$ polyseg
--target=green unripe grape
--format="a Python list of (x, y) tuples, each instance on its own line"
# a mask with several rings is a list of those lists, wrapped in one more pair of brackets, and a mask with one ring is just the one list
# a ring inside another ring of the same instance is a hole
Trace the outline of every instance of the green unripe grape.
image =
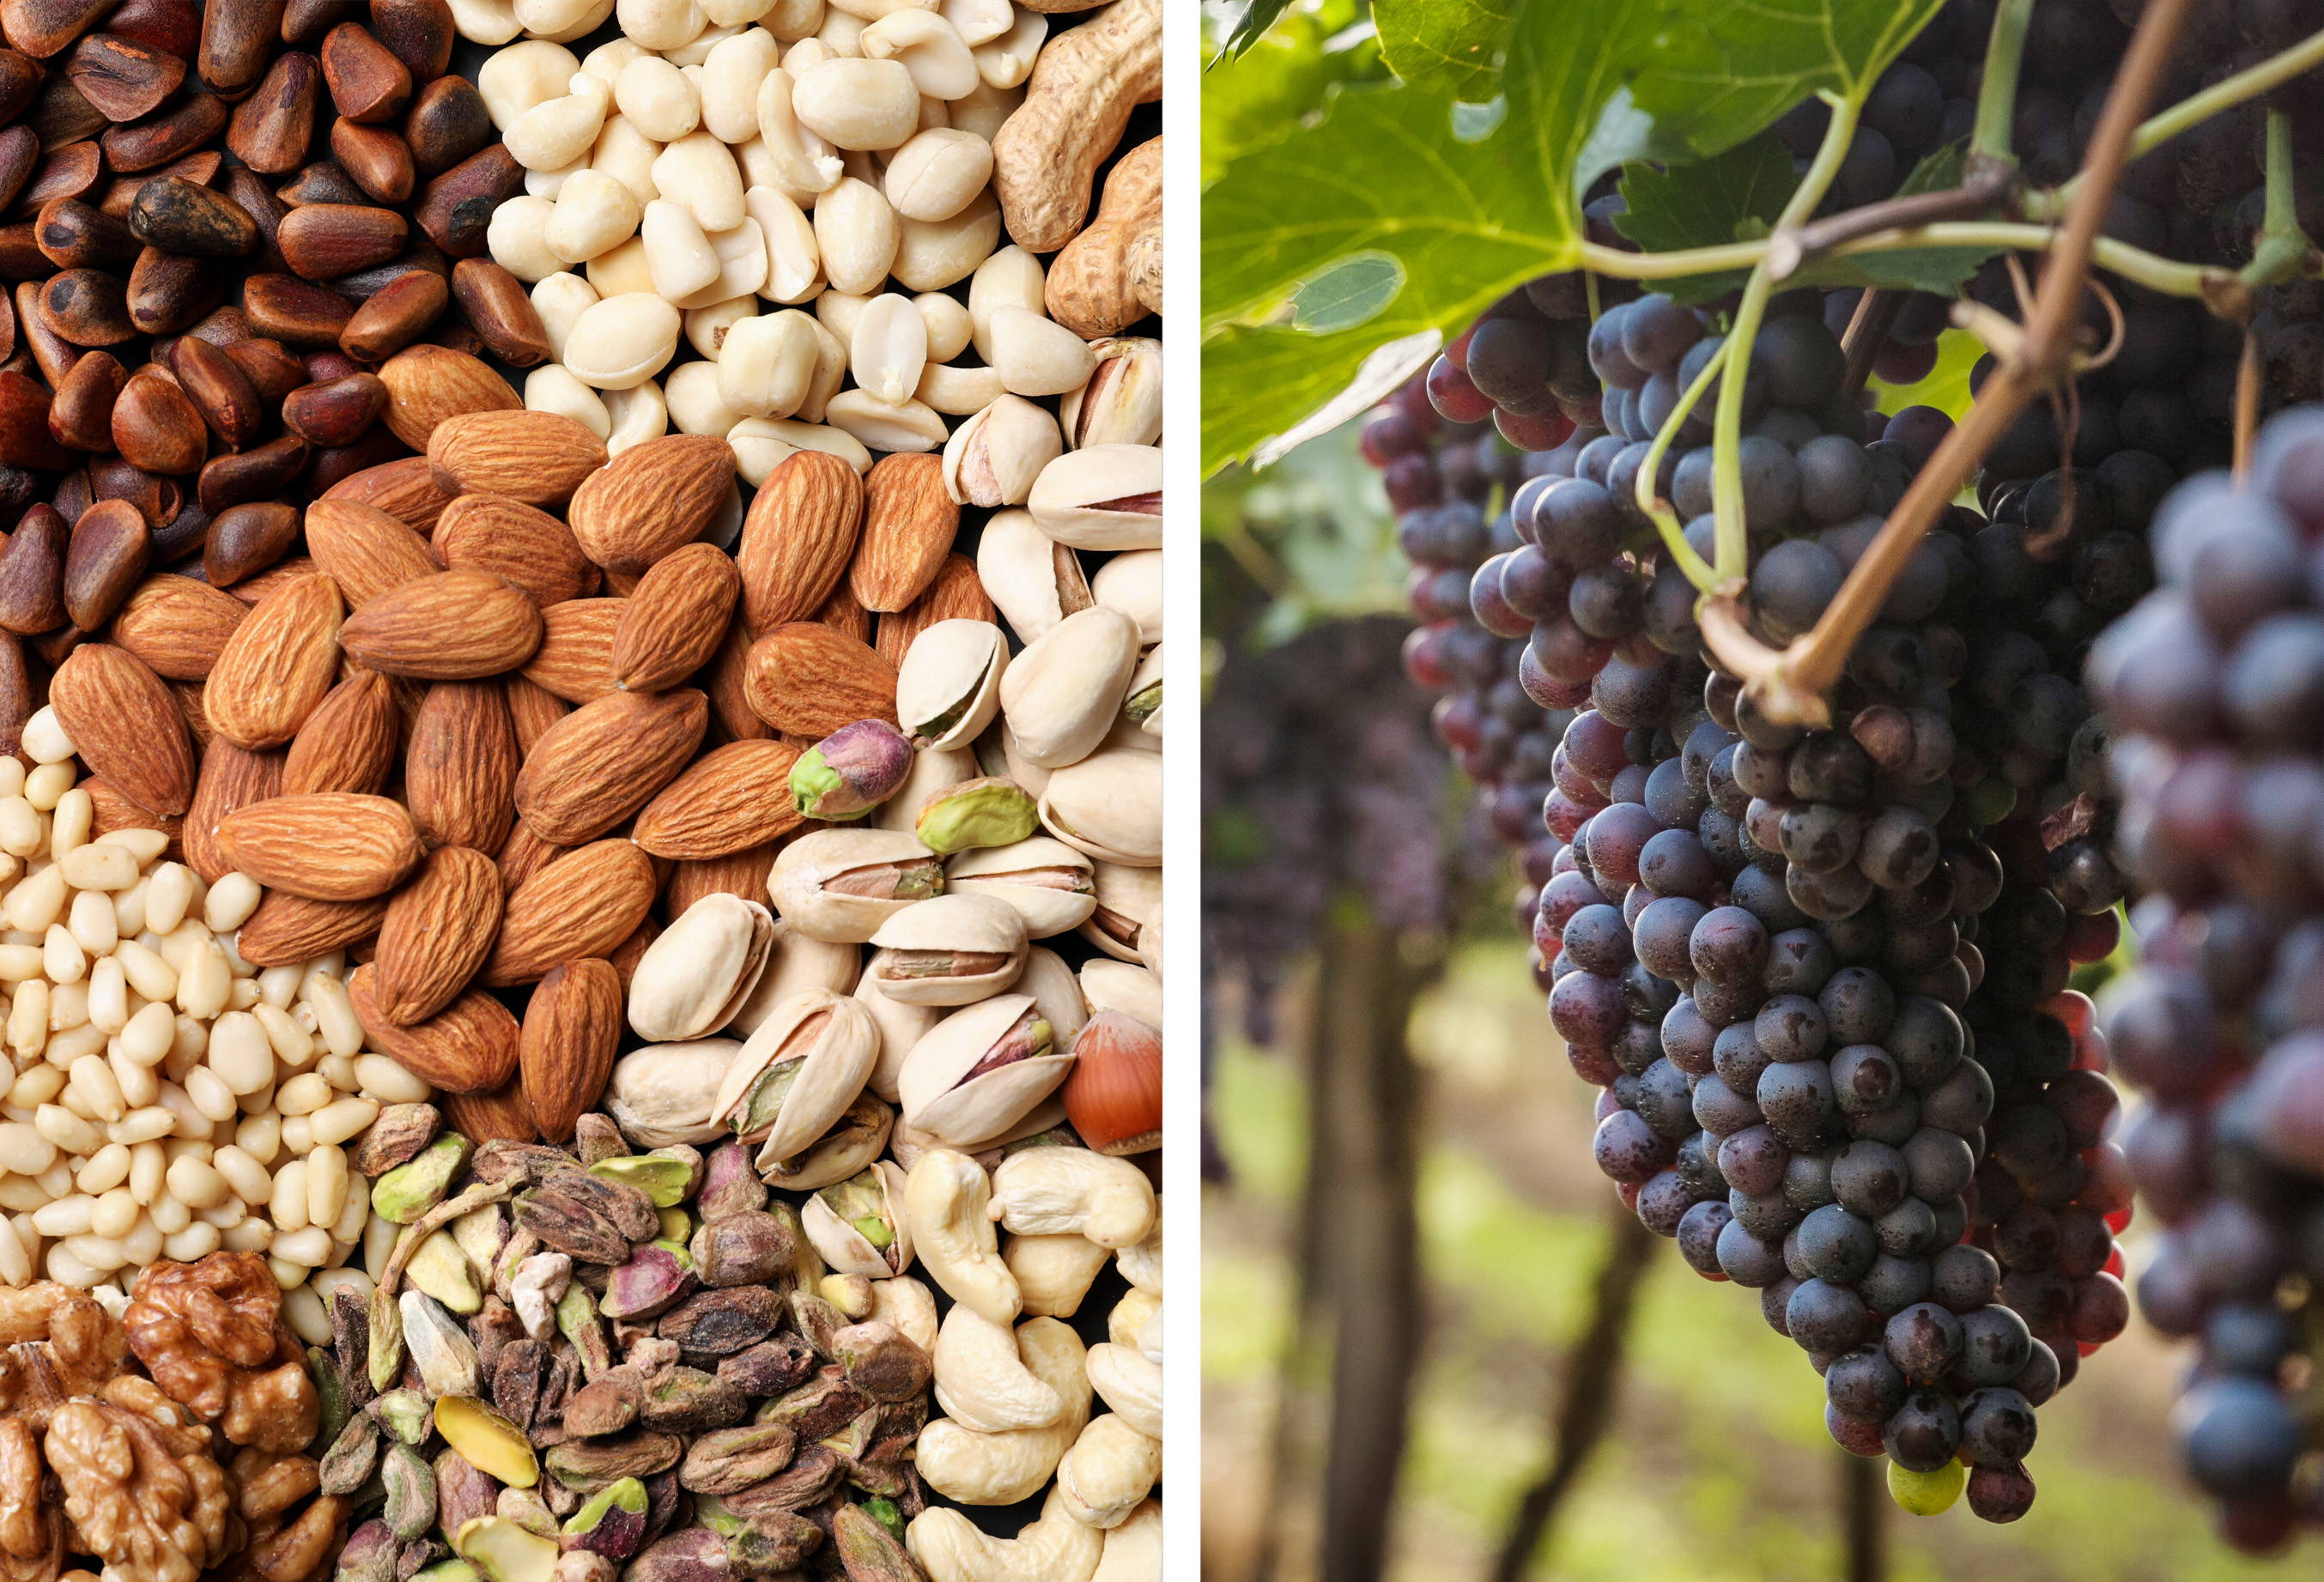
[(1966, 1486), (1968, 1468), (1956, 1459), (1928, 1474), (1912, 1471), (1892, 1461), (1886, 1472), (1887, 1489), (1896, 1505), (1915, 1515), (1939, 1515), (1956, 1503)]

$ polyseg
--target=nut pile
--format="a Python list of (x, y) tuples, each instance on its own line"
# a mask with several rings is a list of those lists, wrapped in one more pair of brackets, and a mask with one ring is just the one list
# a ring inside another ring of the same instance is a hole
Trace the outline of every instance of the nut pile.
[(752, 484), (799, 448), (826, 451), (865, 471), (877, 453), (945, 452), (946, 483), (957, 501), (1146, 517), (1160, 487), (1153, 344), (1121, 335), (1161, 306), (1160, 137), (1140, 143), (1116, 160), (1090, 213), (1098, 169), (1117, 152), (1134, 109), (1160, 97), (1160, 0), (1115, 0), (1051, 35), (1051, 15), (1087, 6), (964, 0), (938, 8), (860, 0), (726, 4), (638, 0), (617, 8), (623, 36), (578, 59), (565, 47), (604, 6), (484, 0), (458, 14), (465, 36), (503, 48), (480, 70), (479, 87), (527, 189), (493, 213), (491, 256), (525, 282), (556, 360), (527, 376), (526, 405), (578, 419), (616, 451), (668, 430), (726, 437)]

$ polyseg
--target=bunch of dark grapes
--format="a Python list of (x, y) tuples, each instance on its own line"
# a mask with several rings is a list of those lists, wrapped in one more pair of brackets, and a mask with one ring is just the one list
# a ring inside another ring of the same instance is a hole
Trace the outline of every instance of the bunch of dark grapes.
[(2138, 1189), (2165, 1228), (2137, 1284), (2141, 1311), (2164, 1334), (2194, 1338), (2200, 1357), (2180, 1404), (2182, 1447), (2191, 1476), (2219, 1501), (2223, 1532), (2240, 1548), (2267, 1550), (2324, 1516), (2316, 1421), (2301, 1399), (2317, 1364), (2317, 1292), (2324, 1287), (2324, 408), (2282, 413), (2260, 433), (2246, 487), (2213, 473), (2192, 477), (2165, 501), (2153, 529), (2160, 586), (2100, 640), (2090, 678), (2116, 730), (2111, 759), (2125, 797), (2119, 845), (2147, 894), (2134, 914), (2143, 964), (2110, 1008), (2109, 1029), (2122, 1072), (2151, 1098), (2125, 1140)]

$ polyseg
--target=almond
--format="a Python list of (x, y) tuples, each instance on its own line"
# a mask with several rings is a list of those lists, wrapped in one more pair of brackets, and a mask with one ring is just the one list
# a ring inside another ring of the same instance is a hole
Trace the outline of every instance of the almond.
[(653, 694), (613, 693), (576, 709), (543, 735), (526, 759), (514, 788), (517, 812), (542, 840), (575, 846), (601, 836), (643, 806), (691, 761), (707, 724), (707, 702), (703, 693), (688, 689)]
[(851, 464), (824, 452), (800, 451), (778, 464), (751, 502), (735, 553), (743, 579), (743, 616), (752, 633), (762, 635), (778, 625), (809, 619), (838, 585), (855, 552), (863, 512), (863, 485)]
[(426, 854), (409, 811), (389, 797), (334, 792), (278, 796), (235, 810), (219, 823), (217, 832), (221, 851), (232, 865), (268, 888), (318, 900), (361, 900), (385, 894), (403, 879)]
[(535, 506), (563, 505), (586, 479), (607, 464), (605, 443), (578, 420), (549, 411), (520, 409), (475, 412), (447, 418), (435, 426), (426, 451), (438, 486), (460, 494), (497, 494)]
[(401, 1026), (435, 1016), (466, 988), (490, 953), (501, 924), (503, 898), (497, 869), (489, 857), (475, 849), (448, 845), (437, 849), (416, 876), (390, 899), (381, 925), (374, 960), (374, 988), (381, 1016)]
[(161, 816), (139, 806), (102, 777), (93, 776), (78, 780), (76, 788), (85, 791), (90, 799), (93, 833), (99, 836), (118, 829), (158, 828), (170, 838), (163, 855), (169, 860), (182, 860), (183, 818)]
[(585, 958), (558, 963), (541, 978), (526, 1007), (520, 1035), (520, 1081), (543, 1138), (560, 1142), (572, 1135), (579, 1115), (595, 1107), (609, 1080), (623, 1026), (624, 986), (613, 965), (604, 959)]
[(760, 638), (747, 656), (744, 680), (745, 696), (754, 713), (779, 731), (817, 740), (858, 719), (877, 718), (895, 722), (896, 669), (866, 644), (816, 622), (798, 621), (776, 627)]
[(735, 489), (734, 455), (727, 441), (715, 436), (672, 435), (633, 445), (588, 477), (573, 492), (566, 520), (590, 560), (609, 570), (638, 575), (676, 547), (701, 538)]
[(281, 795), (287, 757), (282, 751), (250, 752), (226, 741), (215, 741), (204, 747), (192, 805), (187, 814), (183, 841), (187, 863), (208, 883), (214, 884), (234, 868), (217, 838), (217, 826), (228, 815), (242, 807)]
[(429, 688), (413, 720), (405, 760), (404, 798), (424, 839), (431, 844), (471, 847), (486, 853), (499, 850), (514, 819), (512, 796), (521, 754), (500, 682), (488, 680), (438, 683)]
[(680, 916), (696, 902), (713, 894), (725, 894), (764, 904), (770, 870), (780, 846), (779, 842), (702, 860), (680, 860), (675, 865), (664, 889), (665, 912), (671, 919)]
[(646, 571), (635, 592), (626, 599), (614, 638), (611, 668), (614, 684), (626, 691), (659, 691), (682, 682), (713, 658), (729, 626), (742, 584), (733, 558), (715, 544), (695, 543), (678, 549)]
[(384, 789), (394, 768), (403, 722), (392, 680), (373, 671), (356, 669), (330, 691), (309, 715), (291, 741), (282, 774), (281, 791), (291, 795), (332, 791), (374, 795)]
[(89, 769), (107, 779), (125, 796), (152, 812), (166, 815), (185, 814), (192, 804), (196, 779), (193, 747), (187, 727), (168, 687), (150, 667), (122, 647), (88, 641), (76, 648), (51, 678), (49, 700), (65, 732)]
[(284, 560), (263, 573), (234, 584), (227, 592), (245, 604), (254, 605), (285, 583), (295, 577), (314, 575), (323, 570), (311, 556), (302, 555)]
[(528, 879), (508, 897), (500, 934), (484, 969), (483, 980), (488, 986), (503, 987), (533, 982), (561, 961), (606, 953), (620, 944), (649, 914), (659, 886), (651, 858), (628, 840), (610, 839), (586, 845)]
[(773, 733), (769, 726), (752, 712), (747, 700), (745, 686), (748, 655), (752, 642), (745, 621), (733, 621), (702, 679), (710, 697), (713, 714), (723, 733), (731, 740), (770, 739)]
[(873, 617), (857, 600), (852, 590), (843, 583), (811, 617), (818, 623), (829, 626), (860, 641), (870, 643), (873, 637)]
[(147, 579), (115, 614), (111, 626), (111, 639), (145, 662), (158, 675), (169, 680), (198, 681), (208, 677), (226, 643), (250, 610), (240, 600), (191, 576), (161, 573)]
[(568, 704), (521, 674), (502, 678), (505, 697), (510, 712), (521, 758), (530, 751), (534, 742), (569, 711)]
[(662, 931), (660, 924), (650, 915), (607, 959), (615, 970), (625, 998), (642, 955), (659, 936)]
[(574, 848), (544, 841), (521, 821), (513, 826), (498, 856), (497, 864), (503, 893), (511, 893), (536, 874), (570, 852)]
[(899, 668), (912, 639), (929, 626), (945, 619), (964, 619), (997, 622), (995, 606), (986, 594), (973, 561), (964, 555), (948, 555), (929, 586), (903, 612), (881, 615), (874, 645), (882, 658)]
[(474, 569), (438, 572), (392, 588), (359, 608), (343, 625), (338, 640), (350, 658), (383, 673), (426, 680), (466, 679), (498, 675), (521, 667), (540, 646), (543, 630), (540, 612), (523, 591), (501, 577)]
[(514, 1076), (492, 1091), (469, 1094), (445, 1092), (438, 1094), (437, 1102), (442, 1107), (448, 1127), (476, 1145), (496, 1140), (524, 1144), (535, 1143), (542, 1135), (520, 1079)]
[(304, 519), (308, 547), (317, 564), (335, 579), (352, 608), (358, 609), (393, 587), (440, 570), (427, 541), (416, 529), (383, 508), (355, 501), (327, 499), (309, 504)]
[(436, 556), (447, 568), (470, 567), (494, 573), (521, 587), (543, 608), (595, 592), (600, 571), (585, 555), (570, 529), (555, 516), (515, 499), (492, 494), (465, 494), (453, 501), (439, 519), (431, 543)]
[(360, 1025), (374, 1045), (425, 1081), (448, 1094), (477, 1093), (501, 1088), (516, 1071), (519, 1028), (513, 1015), (493, 996), (474, 989), (462, 993), (436, 1016), (405, 1026), (385, 1018), (378, 1003), (375, 964), (359, 966), (346, 981)]
[(687, 861), (710, 860), (774, 842), (803, 824), (788, 786), (788, 774), (800, 754), (798, 748), (774, 740), (730, 742), (703, 756), (661, 791), (640, 813), (632, 832), (639, 845), (655, 856)]
[(540, 648), (521, 669), (521, 677), (555, 697), (569, 704), (586, 704), (615, 690), (612, 670), (613, 645), (628, 602), (622, 598), (574, 598), (549, 607), (542, 612), (543, 635)]
[(383, 420), (395, 437), (414, 452), (427, 452), (434, 428), (447, 418), (484, 411), (521, 409), (522, 402), (514, 390), (478, 357), (424, 343), (409, 347), (385, 361), (377, 373), (389, 390)]
[(291, 579), (255, 606), (226, 643), (204, 688), (204, 710), (214, 733), (248, 750), (261, 750), (287, 744), (330, 689), (338, 668), (341, 604), (337, 586), (328, 575), (318, 575)]
[(942, 457), (933, 453), (884, 455), (865, 478), (864, 527), (848, 575), (848, 586), (864, 610), (890, 613), (908, 607), (926, 590), (951, 549), (959, 526), (960, 508), (944, 486)]
[(235, 936), (235, 950), (247, 961), (260, 967), (301, 965), (318, 956), (360, 943), (379, 933), (389, 904), (386, 897), (354, 901), (327, 901), (299, 897), (281, 891), (269, 891)]
[(425, 455), (416, 455), (364, 469), (342, 479), (327, 490), (322, 498), (369, 505), (388, 512), (424, 536), (432, 534), (438, 520), (452, 497), (438, 487)]

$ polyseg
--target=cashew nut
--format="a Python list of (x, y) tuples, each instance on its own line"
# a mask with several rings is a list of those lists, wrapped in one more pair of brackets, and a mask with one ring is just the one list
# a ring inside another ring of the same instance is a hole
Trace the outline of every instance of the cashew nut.
[(1151, 1233), (1136, 1246), (1124, 1247), (1117, 1256), (1117, 1266), (1131, 1285), (1158, 1297), (1163, 1294), (1162, 1221), (1160, 1205), (1157, 1200)]
[(1024, 1312), (1067, 1319), (1075, 1313), (1095, 1279), (1112, 1255), (1110, 1250), (1082, 1234), (1011, 1235), (1003, 1249), (1003, 1259), (1018, 1281)]
[(1149, 1497), (1120, 1524), (1104, 1531), (1104, 1544), (1100, 1562), (1091, 1582), (1162, 1582), (1163, 1511), (1158, 1497)]
[(1092, 1420), (1057, 1466), (1056, 1476), (1065, 1510), (1076, 1519), (1102, 1529), (1120, 1524), (1147, 1498), (1162, 1471), (1160, 1441), (1136, 1430), (1115, 1413), (1103, 1413)]
[(953, 1149), (935, 1148), (919, 1154), (906, 1178), (903, 1209), (911, 1224), (916, 1251), (924, 1268), (948, 1294), (998, 1326), (1012, 1324), (1022, 1306), (1014, 1275), (999, 1255), (991, 1209), (991, 1180), (974, 1161)]
[(926, 1285), (909, 1276), (899, 1276), (872, 1283), (870, 1318), (890, 1323), (925, 1350), (933, 1350), (939, 1331), (933, 1297)]
[(914, 1519), (906, 1531), (907, 1547), (936, 1582), (1091, 1582), (1110, 1537), (1065, 1514), (1059, 1492), (1052, 1488), (1039, 1519), (1019, 1530), (1016, 1539), (999, 1539), (984, 1533), (957, 1511), (932, 1508)]
[(1157, 1440), (1162, 1437), (1162, 1367), (1136, 1347), (1107, 1342), (1093, 1347), (1087, 1354), (1087, 1371), (1095, 1392), (1121, 1421), (1138, 1432)]
[(1162, 1306), (1161, 1299), (1152, 1292), (1132, 1286), (1116, 1303), (1108, 1319), (1108, 1338), (1112, 1344), (1141, 1347), (1139, 1340), (1140, 1332), (1150, 1321), (1158, 1319)]
[(1009, 1156), (993, 1173), (991, 1213), (1009, 1230), (1019, 1235), (1079, 1233), (1103, 1246), (1124, 1250), (1143, 1240), (1153, 1228), (1157, 1200), (1145, 1173), (1126, 1161), (1076, 1147), (1036, 1147)]
[(981, 1318), (964, 1304), (955, 1304), (943, 1320), (933, 1352), (936, 1403), (947, 1417), (978, 1432), (993, 1433), (1047, 1426), (1063, 1414), (1065, 1403), (1057, 1392), (1033, 1374), (1022, 1360), (1015, 1331)]
[(1047, 1426), (983, 1434), (949, 1419), (937, 1419), (921, 1430), (916, 1447), (917, 1465), (931, 1488), (964, 1504), (1010, 1504), (1034, 1496), (1056, 1470), (1061, 1458), (1084, 1430), (1093, 1396), (1083, 1343), (1070, 1328), (1054, 1319), (1036, 1318), (1018, 1328), (1017, 1345), (1025, 1366), (1064, 1401), (1065, 1412)]

